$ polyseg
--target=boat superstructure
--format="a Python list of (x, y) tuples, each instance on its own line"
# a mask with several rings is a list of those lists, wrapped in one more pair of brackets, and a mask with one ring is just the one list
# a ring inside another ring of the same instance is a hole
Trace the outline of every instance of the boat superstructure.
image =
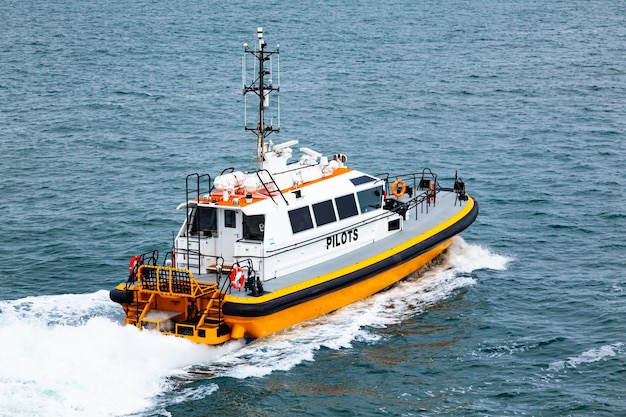
[[(371, 175), (347, 166), (347, 156), (338, 153), (326, 156), (293, 140), (275, 144), (269, 136), (280, 131), (279, 105), (273, 105), (271, 98), (280, 91), (279, 75), (273, 83), (274, 60), (278, 71), (279, 48), (268, 50), (260, 27), (256, 45), (252, 50), (244, 43), (243, 94), (256, 97), (252, 110), (257, 117), (249, 127), (246, 116), (245, 129), (256, 135), (256, 168), (248, 172), (228, 168), (214, 178), (207, 174), (189, 174), (186, 179), (186, 200), (177, 207), (186, 212), (185, 219), (174, 240), (174, 248), (159, 266), (157, 251), (133, 257), (130, 262), (128, 279), (111, 291), (111, 299), (121, 304), (126, 314), (126, 324), (187, 338), (199, 343), (218, 344), (234, 338), (259, 338), (300, 322), (325, 314), (382, 290), (421, 268), (446, 249), (454, 237), (471, 224), (478, 215), (478, 203), (465, 192), (465, 184), (456, 174), (449, 187), (442, 186), (436, 174), (427, 168), (408, 174)], [(253, 57), (252, 79), (247, 80), (246, 57)]]

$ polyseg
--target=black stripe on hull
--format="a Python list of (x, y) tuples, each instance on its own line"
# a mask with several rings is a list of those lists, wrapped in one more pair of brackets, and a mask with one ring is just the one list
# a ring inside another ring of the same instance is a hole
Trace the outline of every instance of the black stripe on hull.
[(223, 315), (245, 317), (260, 317), (269, 315), (359, 283), (375, 276), (386, 270), (404, 263), (427, 252), (442, 243), (460, 233), (472, 224), (478, 215), (478, 203), (474, 200), (474, 208), (462, 219), (446, 229), (427, 239), (388, 258), (366, 267), (320, 284), (261, 303), (250, 304), (227, 302), (223, 305)]

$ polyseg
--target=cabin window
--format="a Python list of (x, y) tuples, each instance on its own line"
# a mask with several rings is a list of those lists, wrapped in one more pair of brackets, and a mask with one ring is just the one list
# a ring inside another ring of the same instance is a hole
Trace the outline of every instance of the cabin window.
[(362, 213), (378, 209), (382, 206), (382, 187), (376, 187), (370, 189), (359, 191), (357, 194), (359, 202), (360, 209)]
[(349, 194), (335, 199), (340, 220), (343, 219), (354, 216), (358, 214), (357, 208), (354, 196), (353, 194)]
[(224, 213), (224, 226), (227, 228), (235, 228), (236, 226), (236, 211), (232, 210), (225, 210)]
[(191, 223), (191, 227), (190, 234), (194, 235), (199, 233), (203, 235), (209, 235), (213, 232), (217, 230), (217, 210), (212, 207), (203, 207), (199, 206), (194, 209), (192, 215), (193, 219)]
[(246, 216), (244, 213), (243, 220), (243, 239), (252, 240), (263, 241), (264, 235), (264, 215), (260, 215)]
[(291, 224), (292, 230), (294, 234), (299, 232), (313, 228), (313, 225), (310, 211), (308, 206), (307, 206), (289, 211), (289, 216)]
[(334, 222), (336, 221), (336, 217), (331, 199), (326, 201), (311, 205), (312, 206), (317, 226), (319, 226)]

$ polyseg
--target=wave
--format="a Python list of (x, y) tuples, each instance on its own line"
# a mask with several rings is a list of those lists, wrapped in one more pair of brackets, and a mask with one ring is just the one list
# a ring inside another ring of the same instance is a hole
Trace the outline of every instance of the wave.
[(215, 377), (219, 376), (243, 379), (253, 377), (262, 377), (277, 371), (286, 371), (305, 361), (314, 361), (315, 352), (323, 348), (334, 350), (351, 348), (355, 342), (375, 343), (381, 339), (380, 334), (371, 330), (392, 326), (420, 313), (454, 295), (457, 291), (476, 284), (475, 279), (467, 274), (476, 270), (485, 269), (503, 270), (511, 259), (494, 253), (484, 247), (467, 243), (461, 238), (457, 238), (446, 254), (431, 266), (411, 276), (385, 291), (345, 307), (333, 313), (291, 327), (281, 332), (256, 341), (225, 357), (221, 357), (210, 363), (194, 367), (192, 372), (197, 376)]
[[(476, 282), (468, 273), (481, 269), (505, 269), (510, 259), (493, 253), (489, 249), (457, 239), (445, 256), (425, 270), (406, 279), (388, 290), (327, 315), (292, 327), (284, 331), (248, 344), (241, 340), (214, 347), (197, 345), (183, 339), (159, 335), (123, 325), (123, 314), (117, 305), (108, 300), (108, 291), (103, 290), (92, 294), (73, 294), (32, 297), (0, 302), (0, 357), (0, 415), (22, 416), (29, 415), (65, 416), (110, 416), (143, 413), (170, 404), (207, 397), (218, 390), (218, 384), (209, 381), (216, 377), (253, 378), (291, 369), (301, 363), (315, 360), (315, 352), (322, 348), (337, 350), (351, 347), (354, 342), (376, 343), (381, 337), (374, 329), (388, 327), (426, 310)], [(199, 386), (190, 383), (199, 379), (208, 380)]]
[(149, 332), (139, 332), (136, 328), (123, 326), (117, 306), (108, 300), (108, 290), (92, 294), (31, 297), (19, 300), (0, 302), (0, 355), (3, 359), (0, 363), (0, 415), (22, 416), (31, 415), (62, 416), (107, 416), (128, 414), (152, 407), (156, 396), (171, 389), (168, 377), (176, 374), (189, 365), (210, 360), (220, 353), (178, 338), (163, 336)]
[(587, 350), (576, 356), (570, 357), (566, 360), (555, 361), (550, 364), (549, 370), (554, 371), (559, 371), (568, 368), (576, 368), (581, 365), (605, 360), (610, 357), (625, 353), (623, 350), (624, 343), (620, 342), (616, 342), (611, 344), (598, 347)]
[(542, 349), (555, 343), (560, 343), (566, 340), (564, 337), (555, 337), (550, 339), (542, 341), (525, 340), (508, 344), (491, 347), (484, 347), (479, 349), (479, 352), (486, 354), (489, 358), (495, 358), (507, 355), (512, 355), (538, 349)]

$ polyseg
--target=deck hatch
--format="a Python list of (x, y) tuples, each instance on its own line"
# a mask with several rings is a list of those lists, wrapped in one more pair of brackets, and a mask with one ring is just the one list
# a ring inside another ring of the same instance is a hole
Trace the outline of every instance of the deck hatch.
[(376, 181), (376, 179), (372, 177), (367, 175), (362, 175), (364, 176), (356, 177), (349, 180), (356, 186), (367, 183), (371, 182)]

